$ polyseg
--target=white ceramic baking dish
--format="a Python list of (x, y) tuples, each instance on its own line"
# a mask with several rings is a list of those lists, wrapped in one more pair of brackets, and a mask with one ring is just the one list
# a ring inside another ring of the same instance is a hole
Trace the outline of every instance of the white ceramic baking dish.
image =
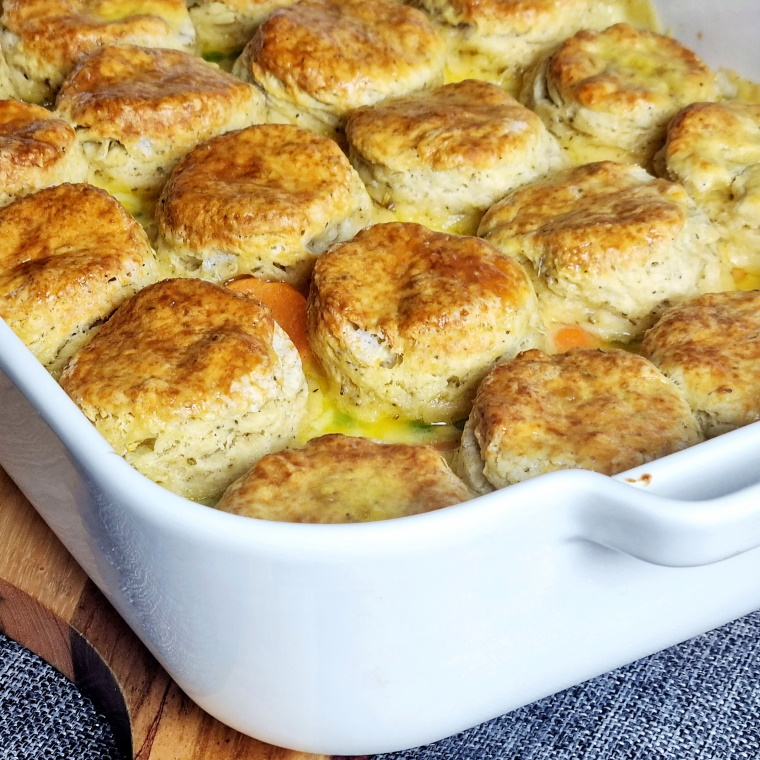
[[(439, 512), (379, 523), (329, 526), (268, 523), (221, 513), (169, 493), (137, 473), (114, 452), (8, 328), (0, 320), (0, 462), (91, 577), (186, 693), (221, 721), (267, 742), (307, 751), (345, 755), (395, 750), (435, 740), (685, 639), (760, 607), (760, 428), (760, 422), (612, 479), (585, 471), (558, 472)], [(712, 65), (731, 65), (745, 75), (760, 78), (755, 46), (760, 42), (760, 7), (755, 0), (693, 3), (689, 0), (659, 0), (663, 19), (678, 37), (699, 50)]]

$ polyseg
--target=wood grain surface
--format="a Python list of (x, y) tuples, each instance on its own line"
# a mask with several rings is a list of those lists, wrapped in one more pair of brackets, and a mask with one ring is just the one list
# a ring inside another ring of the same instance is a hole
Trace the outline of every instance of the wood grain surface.
[(47, 661), (75, 683), (109, 719), (124, 755), (139, 760), (316, 760), (320, 757), (274, 747), (240, 734), (209, 716), (185, 696), (106, 600), (1, 468), (0, 473), (0, 630)]

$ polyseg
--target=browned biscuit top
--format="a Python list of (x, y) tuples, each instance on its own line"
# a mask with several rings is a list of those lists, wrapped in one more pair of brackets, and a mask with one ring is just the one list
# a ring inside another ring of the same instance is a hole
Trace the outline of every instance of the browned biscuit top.
[(105, 46), (122, 43), (145, 44), (152, 40), (156, 45), (169, 44), (172, 34), (179, 30), (187, 16), (184, 0), (140, 0), (134, 1), (114, 0), (8, 0), (2, 4), (2, 22), (4, 27), (21, 38), (24, 50), (63, 70), (67, 70), (84, 54)]
[[(260, 27), (249, 44), (251, 59), (260, 69), (284, 83), (287, 88), (303, 91), (320, 102), (336, 105), (357, 105), (378, 100), (377, 94), (389, 90), (395, 93), (397, 82), (403, 82), (422, 67), (427, 71), (439, 58), (441, 71), (443, 66), (444, 45), (423, 12), (390, 0), (302, 0), (296, 4), (274, 11)], [(418, 86), (425, 84), (424, 78)]]
[(421, 513), (463, 502), (470, 497), (467, 488), (449, 469), (440, 454), (431, 447), (380, 443), (367, 439), (334, 434), (313, 439), (300, 449), (289, 449), (264, 457), (240, 480), (230, 487), (218, 505), (220, 509), (247, 516), (280, 521), (316, 523), (362, 522)]
[(668, 111), (694, 101), (714, 99), (717, 95), (714, 75), (696, 54), (671, 37), (636, 28), (628, 24), (616, 24), (603, 31), (582, 30), (566, 40), (551, 57), (546, 76), (553, 87), (560, 92), (562, 101), (573, 101), (588, 109), (629, 117), (637, 110), (654, 109)]
[(746, 172), (749, 167), (760, 167), (760, 104), (734, 103), (692, 103), (679, 112), (670, 122), (663, 156), (669, 174), (684, 183), (697, 200), (716, 201), (729, 201), (734, 194), (742, 196), (731, 184)]
[(349, 241), (332, 248), (316, 262), (309, 317), (314, 318), (314, 302), (318, 301), (321, 320), (332, 324), (334, 334), (341, 334), (340, 325), (347, 322), (383, 335), (389, 346), (425, 345), (445, 352), (446, 347), (475, 352), (487, 349), (479, 343), (492, 340), (490, 329), (481, 329), (499, 314), (518, 312), (526, 306), (532, 295), (532, 288), (526, 274), (514, 260), (500, 254), (482, 239), (435, 232), (414, 223), (388, 223), (365, 228)]
[(47, 308), (45, 304), (54, 304), (57, 311), (64, 305), (78, 322), (88, 312), (87, 299), (94, 296), (83, 288), (83, 282), (91, 281), (93, 290), (103, 286), (117, 271), (120, 275), (126, 259), (142, 262), (150, 248), (141, 227), (117, 201), (103, 191), (88, 185), (62, 184), (20, 199), (0, 210), (0, 295), (16, 303), (22, 292), (30, 308)]
[(59, 161), (72, 146), (75, 140), (75, 133), (71, 126), (42, 107), (13, 100), (0, 100), (0, 182), (7, 184), (14, 184), (31, 169), (44, 168)]
[(684, 150), (690, 153), (694, 148), (694, 141), (703, 138), (707, 145), (713, 136), (712, 132), (717, 132), (732, 146), (737, 142), (741, 143), (741, 138), (745, 135), (746, 129), (745, 119), (754, 126), (760, 122), (760, 104), (754, 104), (734, 102), (715, 103), (711, 102), (700, 102), (691, 104), (682, 110), (673, 118), (668, 127), (667, 155), (676, 154)]
[(588, 469), (612, 475), (699, 441), (697, 424), (686, 403), (675, 387), (645, 358), (622, 350), (600, 351), (588, 349), (574, 349), (554, 357), (537, 350), (526, 351), (515, 359), (492, 369), (479, 388), (473, 412), (472, 424), (484, 459), (491, 460), (508, 482), (516, 482), (520, 477), (506, 475), (508, 467), (519, 472), (523, 463), (538, 464), (542, 472), (566, 466)]
[(684, 302), (666, 312), (656, 325), (645, 334), (641, 349), (642, 353), (656, 363), (669, 376), (675, 373), (689, 379), (678, 383), (692, 387), (690, 392), (700, 396), (712, 396), (716, 404), (721, 395), (728, 396), (740, 406), (744, 403), (754, 404), (756, 418), (760, 413), (760, 383), (758, 372), (760, 368), (760, 290), (704, 294)]
[(269, 309), (256, 299), (208, 282), (191, 279), (165, 280), (145, 288), (124, 304), (66, 368), (61, 380), (63, 387), (77, 402), (108, 411), (120, 410), (150, 420), (174, 415), (201, 418), (238, 406), (248, 411), (250, 397), (259, 398), (275, 372), (277, 357), (272, 346), (275, 323)]
[(524, 149), (537, 140), (537, 133), (544, 131), (540, 118), (521, 105), (499, 86), (475, 80), (466, 80), (458, 83), (445, 85), (429, 92), (386, 101), (374, 106), (359, 108), (348, 116), (346, 133), (350, 144), (369, 162), (384, 162), (396, 166), (411, 166), (424, 165), (439, 171), (462, 167), (488, 169), (505, 156)]
[(231, 114), (247, 110), (252, 97), (252, 87), (199, 57), (177, 50), (144, 48), (126, 45), (103, 48), (83, 60), (65, 81), (56, 100), (56, 108), (68, 120), (78, 126), (89, 128), (91, 134), (134, 142), (143, 136), (164, 138), (168, 141), (210, 131), (228, 122)]
[(501, 235), (510, 238), (529, 236), (535, 256), (551, 260), (553, 269), (602, 274), (618, 267), (649, 261), (653, 247), (676, 238), (685, 225), (687, 196), (683, 187), (664, 180), (655, 180), (637, 166), (607, 162), (599, 162), (560, 172), (545, 180), (517, 189), (489, 211), (482, 221), (479, 232), (497, 241)]
[(345, 156), (334, 141), (291, 125), (268, 124), (226, 134), (209, 141), (194, 149), (181, 161), (164, 189), (157, 211), (159, 227), (171, 229), (190, 246), (201, 248), (214, 244), (233, 251), (241, 247), (243, 239), (265, 232), (278, 231), (293, 232), (297, 239), (317, 235), (332, 219), (347, 215), (354, 206), (352, 170)]

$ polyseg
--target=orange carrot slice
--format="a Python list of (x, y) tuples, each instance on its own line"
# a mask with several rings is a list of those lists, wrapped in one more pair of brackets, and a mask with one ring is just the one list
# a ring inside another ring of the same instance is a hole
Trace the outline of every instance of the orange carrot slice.
[(314, 357), (308, 342), (306, 312), (307, 302), (305, 297), (293, 287), (285, 283), (264, 281), (251, 276), (246, 276), (229, 281), (226, 286), (232, 290), (254, 296), (267, 305), (272, 312), (275, 320), (289, 336), (303, 359), (311, 361)]
[(552, 337), (554, 348), (557, 353), (562, 353), (574, 348), (599, 348), (600, 342), (595, 336), (576, 324), (575, 326), (564, 326), (559, 328), (554, 332)]

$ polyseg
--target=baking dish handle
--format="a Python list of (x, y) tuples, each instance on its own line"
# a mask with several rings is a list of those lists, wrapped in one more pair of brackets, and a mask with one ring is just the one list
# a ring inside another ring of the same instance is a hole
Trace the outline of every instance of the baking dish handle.
[(675, 567), (701, 566), (724, 560), (760, 546), (760, 482), (714, 499), (695, 501), (686, 501), (644, 493), (618, 482), (610, 481), (608, 486), (599, 490), (580, 506), (580, 532), (582, 537), (654, 564)]
[(581, 500), (575, 502), (578, 506), (576, 527), (582, 537), (654, 564), (677, 567), (705, 565), (726, 559), (760, 546), (760, 421), (722, 435), (693, 447), (611, 478), (599, 477)]

